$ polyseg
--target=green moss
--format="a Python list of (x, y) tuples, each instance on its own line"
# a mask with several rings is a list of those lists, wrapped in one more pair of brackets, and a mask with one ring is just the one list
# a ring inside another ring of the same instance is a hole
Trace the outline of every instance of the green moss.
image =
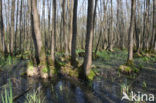
[(28, 68), (29, 70), (33, 70), (34, 68), (32, 61), (29, 61), (28, 64)]
[(46, 67), (45, 66), (42, 70), (43, 73), (48, 73), (48, 68)]
[(125, 73), (129, 73), (127, 74), (132, 73), (137, 73), (141, 70), (137, 68), (133, 65), (132, 66), (126, 65), (120, 65), (119, 67), (119, 71)]
[(132, 68), (135, 73), (137, 73), (141, 70), (139, 69), (134, 66), (132, 67), (134, 68)]
[(132, 72), (132, 68), (130, 66), (122, 65), (119, 67), (119, 71), (126, 73), (131, 73)]
[(70, 64), (66, 64), (65, 66), (61, 68), (61, 73), (65, 75), (67, 75), (74, 78), (78, 78), (79, 74), (78, 76), (79, 72), (77, 71), (79, 71), (76, 67), (74, 70)]
[(133, 66), (134, 65), (134, 61), (132, 60), (128, 60), (126, 64), (128, 66)]
[(88, 76), (87, 74), (88, 79), (92, 81), (96, 75), (94, 71), (92, 69), (89, 74)]

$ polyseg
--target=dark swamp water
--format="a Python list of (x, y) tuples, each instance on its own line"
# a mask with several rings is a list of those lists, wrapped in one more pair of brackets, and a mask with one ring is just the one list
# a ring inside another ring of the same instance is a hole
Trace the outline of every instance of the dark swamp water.
[[(4, 68), (6, 69), (0, 72), (0, 94), (3, 92), (5, 87), (7, 88), (9, 83), (8, 81), (10, 78), (12, 85), (13, 93), (13, 97), (15, 98), (14, 102), (17, 103), (27, 103), (26, 100), (27, 95), (36, 92), (36, 94), (40, 94), (41, 101), (42, 100), (44, 100), (44, 103), (130, 103), (132, 102), (125, 101), (121, 101), (121, 99), (123, 95), (121, 91), (122, 91), (123, 87), (129, 86), (129, 91), (133, 90), (134, 91), (140, 91), (143, 93), (151, 93), (155, 95), (156, 97), (156, 63), (152, 62), (146, 63), (145, 62), (143, 68), (141, 71), (136, 77), (137, 78), (133, 79), (119, 73), (117, 69), (119, 65), (123, 64), (125, 60), (124, 59), (120, 60), (120, 58), (115, 58), (117, 59), (109, 58), (111, 59), (106, 61), (104, 60), (94, 61), (93, 64), (96, 65), (99, 72), (98, 76), (94, 78), (94, 80), (92, 84), (92, 88), (90, 89), (84, 84), (78, 81), (75, 81), (71, 79), (73, 78), (68, 78), (68, 79), (62, 76), (57, 77), (50, 80), (42, 80), (33, 78), (25, 77), (21, 77), (20, 74), (24, 72), (26, 70), (27, 66), (27, 62), (25, 61), (20, 61), (13, 65), (5, 66), (1, 66), (2, 70)], [(141, 62), (137, 59), (135, 63), (139, 64)], [(145, 103), (143, 102), (135, 102), (138, 103)], [(1, 99), (0, 98), (0, 103), (1, 103)], [(156, 103), (156, 102), (152, 102), (152, 103)]]

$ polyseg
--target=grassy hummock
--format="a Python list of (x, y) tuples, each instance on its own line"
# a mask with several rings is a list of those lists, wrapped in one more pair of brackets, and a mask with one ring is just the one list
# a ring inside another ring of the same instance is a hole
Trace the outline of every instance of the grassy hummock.
[(125, 65), (120, 65), (119, 67), (119, 71), (126, 74), (137, 73), (141, 70), (137, 68), (136, 69), (135, 65), (131, 65), (123, 64)]

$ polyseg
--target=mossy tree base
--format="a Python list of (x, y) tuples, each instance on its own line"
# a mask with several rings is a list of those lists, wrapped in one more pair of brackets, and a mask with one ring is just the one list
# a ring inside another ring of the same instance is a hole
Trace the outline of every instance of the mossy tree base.
[(96, 75), (97, 77), (98, 72), (96, 66), (94, 65), (91, 66), (91, 70), (90, 70), (89, 74), (86, 74), (83, 68), (83, 65), (79, 67), (79, 79), (86, 81), (88, 81), (90, 84), (94, 79)]
[(73, 68), (70, 63), (67, 64), (62, 67), (61, 66), (60, 73), (67, 77), (71, 77), (75, 79), (78, 79), (79, 74), (78, 76), (79, 72), (78, 74), (78, 68)]
[(134, 61), (132, 60), (127, 60), (127, 61), (126, 65), (129, 66), (134, 66)]
[(40, 78), (47, 79), (53, 76), (55, 72), (55, 70), (54, 66), (52, 66), (48, 67), (46, 64), (42, 63), (38, 66), (34, 66), (30, 61), (28, 64), (28, 67), (26, 73), (27, 76), (32, 77)]

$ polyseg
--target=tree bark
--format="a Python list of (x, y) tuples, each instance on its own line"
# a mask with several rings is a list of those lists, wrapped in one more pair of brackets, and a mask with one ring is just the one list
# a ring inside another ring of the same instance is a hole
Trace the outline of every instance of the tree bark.
[(66, 14), (65, 16), (66, 12), (65, 8), (66, 0), (63, 0), (62, 3), (62, 13), (63, 27), (63, 36), (65, 41), (64, 42), (65, 55), (67, 56), (68, 54), (68, 43), (66, 29)]
[(51, 50), (51, 56), (53, 63), (55, 60), (55, 40), (56, 36), (55, 38), (56, 34), (56, 0), (53, 0), (53, 26), (52, 37)]
[(36, 0), (32, 0), (32, 13), (33, 19), (32, 17), (33, 21), (32, 19), (33, 23), (34, 34), (35, 32), (34, 36), (36, 39), (37, 45), (35, 44), (37, 46), (36, 50), (37, 49), (36, 51), (38, 52), (38, 56), (39, 56), (40, 63), (45, 62), (45, 53), (42, 41), (41, 36), (40, 26), (39, 17), (38, 13), (37, 8)]
[(20, 34), (20, 54), (22, 51), (22, 30), (23, 32), (22, 28), (23, 30), (22, 25), (22, 13), (23, 9), (22, 11), (23, 7), (22, 9), (23, 1), (21, 0), (20, 9), (20, 31), (19, 36)]
[(3, 19), (3, 11), (2, 13), (3, 9), (3, 6), (2, 5), (3, 1), (1, 0), (0, 1), (0, 45), (1, 43), (0, 51), (4, 53), (6, 52), (6, 48), (5, 39), (5, 33)]
[(113, 7), (112, 0), (111, 1), (111, 13), (110, 22), (110, 26), (108, 38), (108, 48), (106, 48), (110, 51), (113, 51), (113, 46), (112, 42), (113, 38)]
[(13, 55), (14, 45), (13, 46), (14, 42), (14, 20), (15, 6), (15, 0), (12, 0), (12, 4), (11, 15), (11, 39), (10, 44), (11, 42), (10, 47), (10, 51), (11, 55)]
[(136, 5), (136, 0), (132, 0), (131, 3), (131, 18), (130, 23), (129, 34), (129, 38), (128, 36), (129, 41), (128, 54), (128, 58), (127, 63), (129, 64), (133, 63), (133, 40), (134, 30), (135, 20), (133, 19), (135, 19)]
[(17, 14), (16, 19), (16, 26), (15, 39), (15, 43), (14, 41), (15, 47), (14, 45), (15, 49), (15, 54), (16, 56), (17, 44), (17, 40), (18, 28), (18, 23), (19, 11), (19, 0), (17, 0), (17, 12), (16, 16)]
[(70, 18), (69, 31), (69, 51), (71, 55), (72, 44), (72, 42), (73, 30), (72, 32), (73, 28), (72, 29), (73, 25), (73, 1), (75, 0), (71, 0), (71, 4), (70, 13)]
[(153, 0), (153, 34), (155, 37), (154, 44), (153, 42), (154, 47), (154, 51), (156, 54), (156, 0)]
[(74, 13), (73, 18), (73, 28), (72, 32), (73, 30), (72, 37), (72, 45), (71, 48), (72, 46), (71, 53), (71, 64), (74, 65), (75, 65), (76, 61), (76, 46), (77, 42), (76, 44), (77, 34), (77, 12), (78, 0), (74, 0), (74, 4), (73, 15)]
[(86, 76), (90, 73), (92, 62), (92, 47), (93, 33), (93, 0), (88, 0), (88, 8), (87, 23), (87, 28), (86, 41), (85, 50), (84, 65), (83, 64), (84, 67), (83, 68)]

